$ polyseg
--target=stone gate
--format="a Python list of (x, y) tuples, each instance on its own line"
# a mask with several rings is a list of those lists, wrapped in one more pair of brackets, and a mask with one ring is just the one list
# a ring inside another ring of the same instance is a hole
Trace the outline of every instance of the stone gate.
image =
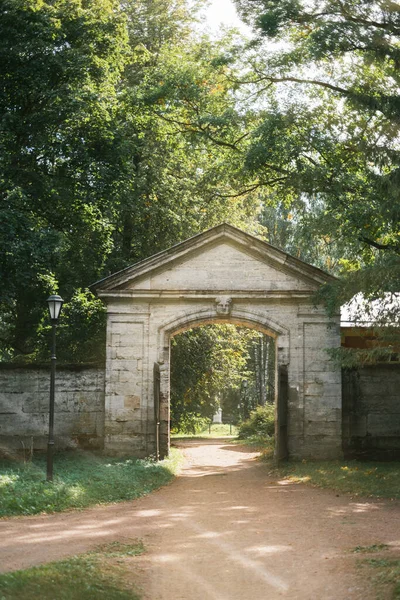
[(107, 303), (107, 355), (105, 385), (105, 450), (109, 452), (145, 456), (155, 453), (157, 445), (155, 403), (159, 397), (159, 434), (160, 454), (165, 455), (169, 448), (169, 384), (170, 340), (176, 333), (205, 324), (227, 322), (256, 329), (275, 338), (277, 351), (276, 375), (278, 388), (278, 372), (287, 373), (286, 398), (277, 398), (277, 415), (281, 414), (279, 403), (287, 402), (287, 441), (288, 455), (293, 458), (339, 458), (342, 452), (341, 371), (329, 357), (327, 349), (340, 346), (340, 317), (328, 318), (322, 306), (314, 306), (312, 296), (331, 276), (228, 224), (222, 224), (102, 280), (94, 285), (97, 294)]

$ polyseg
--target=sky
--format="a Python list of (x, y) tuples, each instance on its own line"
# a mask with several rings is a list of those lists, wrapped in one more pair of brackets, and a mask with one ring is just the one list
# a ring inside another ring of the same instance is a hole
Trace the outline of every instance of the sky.
[(240, 21), (233, 3), (231, 0), (210, 0), (209, 6), (205, 12), (207, 26), (213, 33), (217, 34), (221, 24), (231, 27), (233, 26), (240, 29), (245, 34), (251, 31)]

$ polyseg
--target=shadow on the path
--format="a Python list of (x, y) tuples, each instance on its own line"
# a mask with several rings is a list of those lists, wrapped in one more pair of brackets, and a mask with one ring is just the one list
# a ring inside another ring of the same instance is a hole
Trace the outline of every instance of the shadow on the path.
[[(246, 596), (237, 596), (235, 590), (252, 580), (251, 600), (274, 599), (290, 591), (292, 598), (330, 597), (318, 588), (312, 588), (308, 572), (324, 572), (329, 583), (333, 563), (325, 562), (327, 551), (336, 544), (334, 557), (342, 557), (343, 548), (351, 547), (347, 537), (353, 522), (363, 529), (371, 526), (371, 510), (378, 517), (382, 507), (373, 503), (361, 503), (288, 482), (271, 481), (261, 463), (255, 459), (254, 453), (240, 446), (223, 443), (220, 451), (233, 451), (228, 456), (228, 464), (224, 464), (218, 450), (207, 456), (206, 445), (221, 445), (221, 440), (179, 442), (178, 447), (196, 448), (203, 447), (205, 451), (195, 450), (179, 478), (167, 487), (139, 500), (74, 512), (0, 522), (0, 540), (3, 550), (0, 560), (1, 570), (13, 570), (18, 561), (19, 568), (54, 560), (85, 551), (107, 541), (141, 538), (151, 546), (149, 566), (154, 581), (188, 590), (195, 584), (197, 588), (193, 597), (214, 600), (245, 600)], [(179, 577), (170, 584), (167, 575), (172, 566)], [(188, 598), (177, 594), (161, 596), (167, 598)], [(297, 588), (309, 595), (292, 595)], [(201, 464), (208, 460), (215, 464)]]

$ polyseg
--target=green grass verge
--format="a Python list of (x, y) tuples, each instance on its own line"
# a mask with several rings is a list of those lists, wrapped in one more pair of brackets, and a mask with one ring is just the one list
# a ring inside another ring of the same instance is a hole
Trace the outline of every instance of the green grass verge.
[(363, 561), (363, 566), (372, 567), (373, 571), (369, 571), (372, 583), (377, 587), (378, 597), (377, 595), (378, 600), (382, 600), (390, 598), (392, 600), (400, 600), (400, 559), (382, 558), (371, 558)]
[(208, 426), (203, 429), (195, 434), (179, 433), (175, 433), (171, 434), (171, 439), (179, 439), (202, 438), (207, 438), (230, 437), (228, 436), (236, 437), (238, 432), (238, 428), (233, 424), (232, 427), (228, 424), (211, 424), (211, 428)]
[(278, 477), (296, 483), (307, 483), (318, 487), (334, 489), (340, 492), (360, 496), (395, 499), (400, 499), (400, 461), (386, 462), (336, 461), (307, 461), (282, 463), (277, 467), (273, 460), (274, 448), (274, 439), (255, 435), (246, 438), (233, 441), (232, 443), (245, 445), (260, 452), (261, 459), (266, 461), (267, 465)]
[(0, 517), (19, 515), (31, 515), (40, 513), (57, 512), (72, 508), (81, 509), (92, 505), (110, 503), (133, 499), (146, 494), (171, 481), (178, 468), (181, 458), (180, 452), (173, 449), (169, 458), (157, 463), (150, 460), (140, 460), (132, 458), (113, 458), (74, 451), (56, 454), (54, 458), (54, 481), (50, 483), (45, 481), (45, 456), (35, 457), (32, 462), (23, 463), (9, 460), (0, 460)]
[(108, 600), (139, 600), (139, 595), (127, 586), (124, 580), (125, 568), (121, 562), (114, 559), (119, 558), (136, 556), (144, 551), (143, 546), (140, 542), (133, 544), (122, 544), (116, 542), (103, 546), (92, 552), (65, 560), (46, 564), (42, 566), (0, 575), (0, 600), (30, 600), (34, 599), (47, 600)]
[(389, 550), (390, 547), (386, 544), (385, 544), (379, 543), (381, 544), (373, 544), (369, 546), (357, 546), (353, 549), (352, 550), (353, 553), (364, 554), (380, 552), (387, 550)]
[(275, 445), (274, 437), (256, 434), (256, 435), (247, 436), (243, 438), (238, 438), (229, 442), (234, 444), (248, 447), (251, 451), (259, 452), (260, 454), (259, 458), (267, 463), (272, 470), (275, 466), (275, 463), (273, 462)]
[[(390, 551), (390, 546), (383, 544), (374, 544), (370, 546), (357, 546), (351, 552), (363, 554), (374, 554), (375, 556), (359, 561), (358, 565), (360, 568), (367, 569), (366, 576), (376, 588), (377, 596), (377, 600), (385, 600), (389, 599), (396, 600), (400, 600), (400, 559), (397, 557), (391, 557), (387, 555)], [(382, 553), (387, 554), (382, 557)]]
[(339, 461), (304, 461), (302, 462), (289, 462), (278, 467), (277, 472), (280, 477), (293, 482), (307, 483), (324, 488), (330, 488), (345, 493), (362, 496), (381, 498), (400, 499), (400, 461), (387, 463), (379, 462)]

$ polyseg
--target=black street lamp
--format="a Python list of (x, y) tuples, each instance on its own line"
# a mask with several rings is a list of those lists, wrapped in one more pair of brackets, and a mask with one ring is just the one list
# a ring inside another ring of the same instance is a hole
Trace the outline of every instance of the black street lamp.
[(47, 300), (52, 329), (51, 362), (50, 394), (49, 417), (49, 431), (47, 451), (47, 481), (53, 481), (53, 460), (54, 438), (54, 416), (55, 394), (56, 353), (56, 329), (61, 310), (63, 303), (63, 299), (58, 295), (52, 295)]

